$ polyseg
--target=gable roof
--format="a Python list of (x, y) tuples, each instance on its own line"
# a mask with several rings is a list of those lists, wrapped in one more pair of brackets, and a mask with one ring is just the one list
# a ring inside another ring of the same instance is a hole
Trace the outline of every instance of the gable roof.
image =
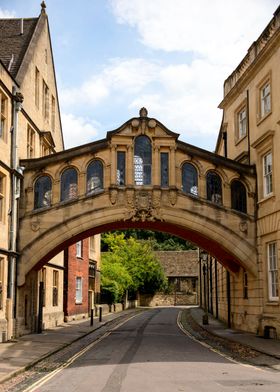
[[(39, 19), (40, 18), (26, 18), (22, 19), (0, 19), (0, 58), (5, 66), (14, 78), (16, 78), (18, 72), (34, 32)], [(23, 34), (21, 34), (21, 24), (23, 20)]]

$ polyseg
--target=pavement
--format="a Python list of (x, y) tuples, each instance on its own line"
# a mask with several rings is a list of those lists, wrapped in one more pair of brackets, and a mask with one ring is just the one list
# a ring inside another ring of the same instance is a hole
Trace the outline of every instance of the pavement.
[(203, 328), (214, 335), (234, 342), (240, 343), (245, 346), (249, 347), (263, 354), (268, 355), (277, 359), (280, 359), (280, 340), (272, 339), (266, 339), (253, 333), (248, 332), (244, 332), (239, 330), (229, 328), (222, 322), (214, 318), (208, 313), (208, 325), (203, 325), (202, 321), (202, 317), (204, 314), (204, 310), (195, 306), (194, 308), (191, 308), (191, 315), (195, 322)]
[(135, 312), (135, 309), (131, 309), (120, 312), (104, 314), (101, 323), (98, 317), (94, 317), (93, 326), (90, 326), (90, 319), (72, 321), (61, 325), (52, 329), (44, 330), (41, 334), (36, 333), (25, 335), (9, 342), (0, 343), (0, 384), (29, 368), (37, 363), (41, 360), (68, 346), (75, 341), (107, 324), (111, 321), (127, 314)]
[[(99, 322), (98, 318), (94, 318), (94, 325), (90, 327), (90, 320), (74, 321), (66, 323), (58, 327), (44, 331), (40, 334), (31, 334), (23, 336), (14, 341), (0, 344), (0, 384), (34, 365), (41, 360), (69, 345), (79, 339), (113, 320), (135, 310), (132, 309), (117, 313), (110, 313), (103, 316), (103, 321)], [(203, 325), (202, 320), (203, 310), (197, 307), (191, 308), (191, 314), (194, 320), (202, 327), (211, 333), (224, 339), (240, 343), (262, 353), (278, 359), (280, 359), (280, 340), (262, 338), (250, 333), (235, 330), (229, 328), (220, 321), (213, 318), (209, 314), (209, 325)]]

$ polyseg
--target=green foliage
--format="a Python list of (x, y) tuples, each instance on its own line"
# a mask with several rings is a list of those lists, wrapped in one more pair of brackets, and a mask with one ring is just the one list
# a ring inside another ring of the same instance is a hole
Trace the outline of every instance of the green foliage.
[(139, 241), (131, 237), (126, 239), (124, 233), (117, 234), (111, 233), (103, 235), (103, 241), (109, 251), (102, 255), (102, 273), (101, 278), (102, 290), (111, 293), (112, 298), (119, 301), (127, 290), (135, 292), (138, 291), (148, 293), (153, 293), (159, 290), (164, 290), (167, 285), (167, 281), (161, 266), (152, 250), (150, 242)]
[[(149, 241), (153, 250), (156, 251), (178, 251), (183, 250), (196, 249), (196, 247), (192, 244), (179, 237), (173, 236), (167, 233), (160, 232), (147, 230), (142, 230), (131, 229), (127, 230), (121, 231), (116, 231), (110, 232), (118, 235), (120, 234), (124, 234), (124, 239), (134, 238), (135, 240)], [(104, 239), (107, 234), (104, 236), (103, 234), (102, 238), (101, 247), (102, 251), (108, 251), (108, 246)]]

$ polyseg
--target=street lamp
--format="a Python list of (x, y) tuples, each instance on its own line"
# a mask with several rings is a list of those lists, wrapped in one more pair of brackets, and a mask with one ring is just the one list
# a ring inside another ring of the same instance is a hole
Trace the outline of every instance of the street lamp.
[(203, 326), (204, 325), (208, 325), (208, 314), (207, 297), (208, 285), (207, 278), (206, 273), (207, 275), (207, 267), (208, 253), (203, 250), (201, 250), (200, 253), (200, 262), (204, 265), (202, 265), (204, 288), (204, 313), (202, 319)]

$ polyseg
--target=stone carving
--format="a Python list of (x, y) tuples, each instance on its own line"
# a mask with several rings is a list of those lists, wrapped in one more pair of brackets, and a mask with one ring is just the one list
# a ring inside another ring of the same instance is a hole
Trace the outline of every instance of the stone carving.
[(239, 227), (240, 231), (246, 234), (247, 234), (248, 228), (248, 223), (245, 221), (241, 221), (239, 225)]
[(40, 228), (40, 221), (38, 218), (36, 221), (32, 221), (30, 224), (31, 228), (32, 231), (37, 232)]
[(168, 197), (171, 204), (173, 207), (176, 204), (177, 200), (177, 191), (174, 189), (170, 189), (169, 192)]
[(162, 221), (163, 219), (160, 212), (161, 195), (160, 191), (146, 191), (138, 190), (140, 191), (127, 190), (126, 195), (126, 199), (128, 210), (123, 220), (142, 221), (140, 222), (149, 221), (155, 221), (159, 220)]
[(109, 195), (111, 203), (111, 204), (115, 205), (117, 201), (118, 197), (118, 193), (117, 189), (110, 189)]

